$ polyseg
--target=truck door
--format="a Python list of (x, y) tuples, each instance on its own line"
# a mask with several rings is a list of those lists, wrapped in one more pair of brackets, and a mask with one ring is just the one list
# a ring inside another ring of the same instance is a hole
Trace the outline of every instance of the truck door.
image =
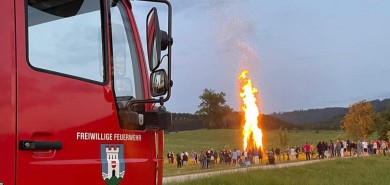
[(14, 2), (12, 1), (2, 2), (0, 9), (0, 23), (1, 27), (0, 32), (0, 82), (1, 86), (0, 99), (0, 184), (14, 184), (15, 170), (15, 144), (16, 112), (15, 92), (16, 94), (15, 81), (15, 31)]
[[(108, 1), (50, 0), (32, 1), (16, 1), (17, 47), (17, 121), (17, 141), (16, 184), (20, 185), (31, 184), (43, 185), (48, 184), (66, 185), (75, 184), (152, 184), (155, 171), (154, 163), (151, 159), (153, 155), (153, 134), (148, 131), (124, 130), (120, 128), (111, 75), (112, 53), (110, 43), (110, 37), (108, 19), (110, 6)], [(143, 94), (142, 89), (131, 89), (140, 86), (141, 75), (139, 71), (138, 77), (123, 80), (133, 80), (131, 85), (125, 83), (122, 89), (130, 88), (132, 92), (131, 96), (137, 98), (138, 94)], [(133, 57), (127, 56), (129, 60)]]

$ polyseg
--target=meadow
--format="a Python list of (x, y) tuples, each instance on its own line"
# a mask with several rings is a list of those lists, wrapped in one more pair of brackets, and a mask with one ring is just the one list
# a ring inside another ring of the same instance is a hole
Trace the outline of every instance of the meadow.
[(206, 178), (178, 183), (169, 183), (169, 185), (237, 185), (241, 184), (250, 185), (256, 185), (260, 184), (265, 185), (330, 185), (328, 184), (337, 185), (390, 185), (390, 177), (389, 173), (390, 169), (390, 156), (377, 155), (377, 156), (364, 157), (342, 158), (326, 161), (320, 163), (310, 164), (302, 166), (290, 167), (286, 168), (263, 170), (256, 170), (247, 172), (231, 174), (227, 174)]
[[(174, 164), (168, 164), (166, 156), (169, 150), (174, 152), (174, 153), (187, 151), (189, 154), (192, 150), (199, 153), (201, 150), (206, 148), (210, 149), (214, 149), (218, 151), (222, 149), (232, 149), (237, 148), (242, 149), (242, 135), (240, 130), (236, 129), (214, 129), (210, 130), (204, 129), (203, 130), (172, 132), (168, 134), (165, 134), (164, 161), (164, 176), (172, 176), (185, 174), (206, 172), (212, 170), (201, 170), (199, 164), (192, 164), (189, 161), (189, 165), (180, 169), (176, 167), (176, 160)], [(293, 146), (297, 145), (301, 146), (306, 142), (312, 143), (315, 147), (319, 140), (329, 141), (330, 139), (334, 140), (337, 138), (346, 138), (343, 131), (304, 131), (297, 130), (288, 132), (289, 145)], [(269, 149), (278, 147), (279, 139), (278, 131), (263, 131), (263, 149)], [(218, 170), (233, 169), (233, 166), (228, 166), (216, 165), (213, 170)], [(300, 154), (300, 160), (304, 160), (304, 155)], [(261, 165), (266, 165), (264, 159)], [(277, 163), (284, 162), (288, 162), (286, 161), (277, 161)]]

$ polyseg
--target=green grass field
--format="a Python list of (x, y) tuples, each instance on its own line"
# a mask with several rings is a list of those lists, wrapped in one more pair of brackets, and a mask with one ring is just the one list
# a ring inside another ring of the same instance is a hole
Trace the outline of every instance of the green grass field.
[[(175, 153), (179, 151), (186, 151), (190, 152), (192, 150), (199, 151), (205, 148), (213, 148), (219, 150), (225, 147), (232, 148), (230, 149), (238, 148), (242, 149), (242, 140), (243, 138), (240, 130), (234, 129), (213, 129), (211, 130), (198, 130), (192, 131), (172, 132), (168, 134), (165, 134), (165, 147), (164, 151), (165, 155), (168, 151), (174, 151)], [(289, 144), (292, 146), (299, 145), (303, 145), (307, 141), (316, 145), (321, 140), (329, 141), (331, 139), (335, 140), (336, 136), (345, 137), (344, 131), (320, 131), (317, 133), (313, 131), (290, 131), (288, 135), (289, 139)], [(278, 145), (279, 137), (277, 131), (271, 131), (269, 132), (263, 132), (264, 136), (263, 141), (265, 149), (268, 149), (272, 147), (276, 147)]]
[(388, 156), (376, 155), (378, 156), (347, 158), (325, 161), (320, 163), (310, 164), (302, 166), (284, 168), (280, 169), (260, 170), (232, 174), (228, 174), (207, 178), (197, 180), (187, 181), (180, 183), (171, 183), (168, 185), (239, 185), (243, 184), (248, 185), (330, 185), (328, 184), (337, 185), (390, 185), (390, 177), (389, 173), (390, 169), (390, 157)]
[[(193, 150), (199, 153), (202, 149), (211, 148), (218, 150), (225, 148), (233, 149), (236, 148), (242, 148), (242, 135), (240, 130), (232, 129), (215, 129), (211, 130), (206, 130), (184, 131), (176, 133), (172, 132), (165, 135), (165, 145), (164, 152), (165, 156), (164, 165), (164, 176), (170, 176), (204, 172), (211, 171), (209, 170), (200, 170), (200, 164), (189, 164), (188, 166), (178, 169), (175, 164), (168, 164), (166, 157), (167, 151), (173, 151), (174, 153), (186, 151), (190, 153)], [(335, 140), (337, 136), (345, 138), (344, 132), (340, 131), (322, 131), (318, 132), (310, 131), (293, 131), (288, 133), (289, 141), (289, 145), (292, 146), (298, 145), (302, 146), (306, 141), (315, 145), (321, 140), (329, 141), (330, 139)], [(269, 132), (263, 132), (264, 135), (263, 140), (264, 148), (267, 149), (278, 146), (279, 138), (277, 131), (271, 131)], [(218, 165), (213, 170), (233, 169), (232, 165), (229, 167)], [(302, 161), (304, 155), (300, 155)], [(265, 161), (260, 165), (265, 165)]]

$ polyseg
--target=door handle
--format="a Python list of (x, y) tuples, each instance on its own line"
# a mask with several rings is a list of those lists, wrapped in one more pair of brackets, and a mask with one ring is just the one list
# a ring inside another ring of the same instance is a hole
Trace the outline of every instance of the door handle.
[(62, 148), (62, 142), (60, 141), (36, 141), (24, 140), (20, 140), (19, 143), (19, 149), (22, 150), (61, 150)]

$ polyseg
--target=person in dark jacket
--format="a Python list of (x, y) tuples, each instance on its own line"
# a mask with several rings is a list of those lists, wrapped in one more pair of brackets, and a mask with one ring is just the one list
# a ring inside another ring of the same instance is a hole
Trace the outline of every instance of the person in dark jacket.
[(321, 145), (322, 149), (322, 159), (326, 158), (327, 156), (326, 157), (325, 152), (327, 149), (327, 143), (324, 142), (326, 141), (322, 141)]
[(276, 156), (277, 160), (281, 161), (280, 160), (280, 156), (281, 152), (280, 148), (276, 148), (275, 151)]
[(177, 168), (181, 168), (182, 166), (182, 161), (180, 152), (178, 152), (176, 156), (177, 164)]
[(317, 148), (318, 156), (317, 154), (316, 158), (319, 157), (317, 158), (321, 159), (322, 153), (322, 145), (321, 141), (319, 141), (316, 147)]

